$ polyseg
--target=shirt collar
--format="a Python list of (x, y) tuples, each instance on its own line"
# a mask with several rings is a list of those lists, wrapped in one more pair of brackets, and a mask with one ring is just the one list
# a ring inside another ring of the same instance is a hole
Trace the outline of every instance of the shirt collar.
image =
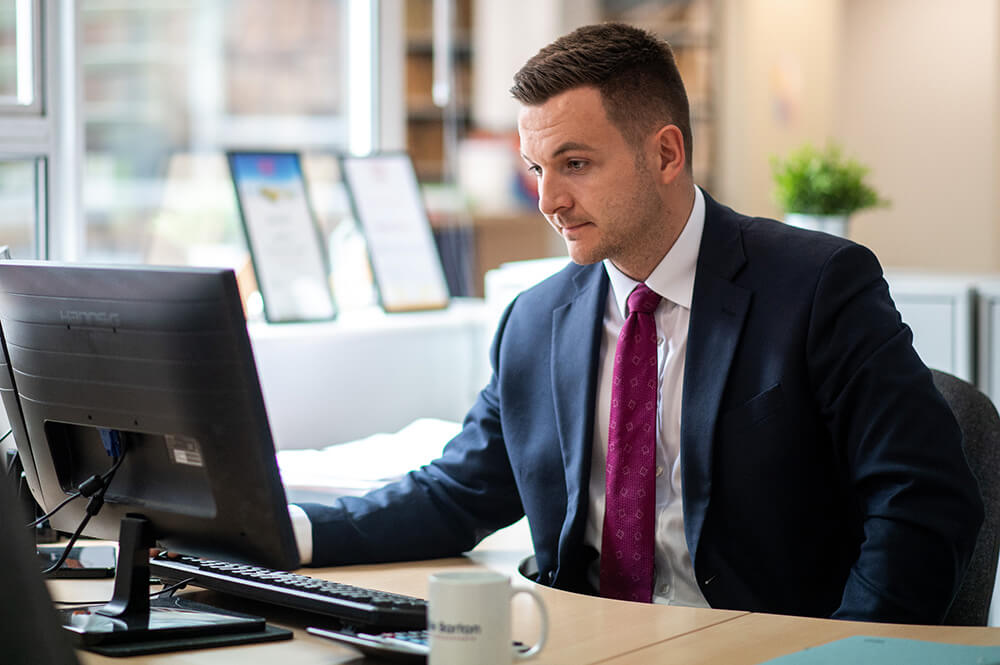
[[(694, 204), (689, 217), (680, 235), (667, 253), (645, 281), (647, 286), (662, 297), (688, 309), (691, 305), (696, 267), (705, 218), (705, 203), (704, 196), (699, 187), (694, 186)], [(624, 319), (627, 314), (627, 298), (638, 283), (617, 269), (608, 258), (603, 262), (610, 279), (612, 293), (619, 311)]]

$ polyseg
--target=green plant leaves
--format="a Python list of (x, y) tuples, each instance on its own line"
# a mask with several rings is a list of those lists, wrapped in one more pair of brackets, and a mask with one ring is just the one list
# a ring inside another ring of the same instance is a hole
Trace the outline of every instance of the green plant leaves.
[(831, 143), (822, 151), (808, 144), (793, 152), (784, 160), (772, 156), (771, 165), (775, 183), (774, 197), (784, 211), (816, 215), (848, 215), (859, 210), (888, 204), (864, 179), (870, 170), (854, 159), (844, 157), (839, 146)]

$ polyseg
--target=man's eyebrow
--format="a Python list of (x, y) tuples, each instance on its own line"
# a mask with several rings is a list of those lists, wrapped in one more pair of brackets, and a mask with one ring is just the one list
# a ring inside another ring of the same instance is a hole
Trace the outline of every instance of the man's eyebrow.
[[(586, 144), (578, 142), (566, 142), (562, 144), (552, 153), (551, 158), (557, 157), (564, 153), (572, 151), (592, 151), (595, 149)], [(523, 160), (530, 162), (534, 161), (522, 152), (521, 156)]]
[(563, 153), (571, 151), (593, 151), (592, 147), (586, 144), (577, 142), (567, 142), (562, 144), (553, 152), (552, 157), (556, 157)]

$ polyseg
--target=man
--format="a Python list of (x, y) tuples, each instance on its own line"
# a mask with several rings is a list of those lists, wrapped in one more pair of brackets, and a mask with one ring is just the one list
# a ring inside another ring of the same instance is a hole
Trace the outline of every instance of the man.
[(330, 506), (302, 505), (311, 522), (313, 565), (448, 556), (471, 549), (481, 538), (527, 514), (542, 583), (566, 589), (655, 602), (879, 621), (940, 622), (963, 577), (982, 518), (981, 498), (963, 455), (959, 428), (914, 351), (872, 252), (848, 241), (734, 213), (694, 186), (691, 170), (692, 145), (686, 94), (668, 45), (642, 31), (618, 23), (581, 28), (543, 49), (517, 73), (512, 93), (523, 104), (518, 122), (523, 160), (538, 181), (540, 210), (565, 241), (573, 264), (515, 299), (501, 319), (492, 350), (493, 376), (441, 458), (392, 486)]

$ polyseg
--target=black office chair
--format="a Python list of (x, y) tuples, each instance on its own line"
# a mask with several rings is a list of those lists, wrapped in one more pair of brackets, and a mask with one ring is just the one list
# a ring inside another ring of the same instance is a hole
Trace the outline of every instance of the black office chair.
[(987, 625), (997, 568), (1000, 528), (1000, 416), (989, 398), (966, 381), (939, 370), (932, 370), (934, 382), (950, 406), (963, 432), (965, 453), (971, 469), (978, 480), (985, 507), (985, 516), (968, 570), (957, 595), (944, 620), (947, 625)]
[(22, 511), (6, 478), (0, 473), (0, 600), (0, 660), (6, 665), (35, 665), (41, 663), (56, 665), (78, 665), (67, 633), (59, 626), (40, 569)]

